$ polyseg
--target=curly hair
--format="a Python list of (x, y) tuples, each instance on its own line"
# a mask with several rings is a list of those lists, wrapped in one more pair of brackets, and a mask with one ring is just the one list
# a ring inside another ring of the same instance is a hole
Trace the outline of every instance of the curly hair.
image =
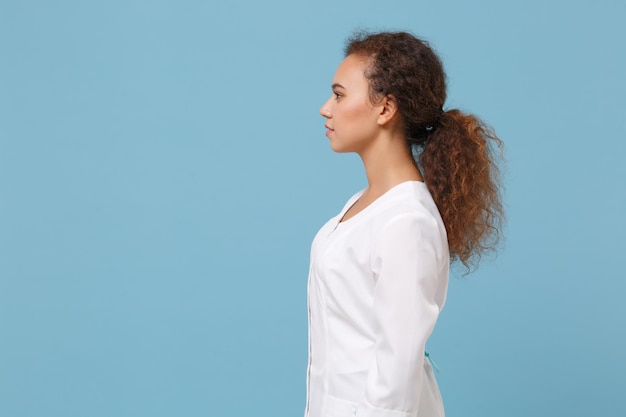
[(501, 152), (496, 155), (495, 148), (502, 149), (502, 142), (491, 129), (475, 116), (454, 109), (443, 111), (446, 98), (446, 78), (441, 61), (428, 43), (406, 32), (372, 34), (362, 31), (349, 39), (345, 49), (345, 56), (356, 54), (369, 60), (364, 74), (369, 82), (371, 102), (376, 103), (381, 97), (390, 96), (396, 101), (408, 144), (418, 149), (417, 165), (421, 168), (425, 182), (440, 212), (446, 228), (451, 259), (460, 261), (469, 269), (478, 263), (482, 254), (495, 249), (500, 238), (504, 219), (498, 161)]

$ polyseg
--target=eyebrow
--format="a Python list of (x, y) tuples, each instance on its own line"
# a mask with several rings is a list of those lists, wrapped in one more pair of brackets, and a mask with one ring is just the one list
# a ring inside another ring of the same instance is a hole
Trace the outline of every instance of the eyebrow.
[(345, 87), (338, 83), (333, 83), (335, 84), (332, 84), (331, 88), (334, 89), (338, 87), (341, 88), (345, 89)]

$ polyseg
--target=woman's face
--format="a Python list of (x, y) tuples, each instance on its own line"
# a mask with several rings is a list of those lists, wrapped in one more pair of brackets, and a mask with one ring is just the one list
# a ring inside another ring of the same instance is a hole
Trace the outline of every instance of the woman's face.
[(325, 126), (327, 130), (326, 135), (330, 140), (331, 148), (337, 152), (354, 152), (361, 153), (373, 140), (379, 132), (377, 121), (381, 110), (371, 103), (369, 95), (369, 85), (364, 73), (368, 63), (365, 58), (354, 55), (349, 55), (341, 63), (336, 71), (332, 84), (333, 94), (320, 109), (320, 114), (327, 119)]

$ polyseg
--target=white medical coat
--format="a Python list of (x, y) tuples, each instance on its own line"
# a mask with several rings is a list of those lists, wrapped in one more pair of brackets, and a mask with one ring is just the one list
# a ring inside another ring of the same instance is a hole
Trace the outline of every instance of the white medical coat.
[(431, 367), (424, 357), (425, 345), (445, 301), (449, 275), (449, 255), (445, 228), (437, 208), (425, 184), (418, 181), (408, 181), (395, 186), (350, 219), (340, 222), (344, 214), (361, 195), (362, 191), (351, 197), (340, 213), (328, 221), (320, 230), (313, 241), (308, 286), (309, 328), (309, 362), (307, 372), (307, 400), (305, 417), (436, 417), (443, 416), (443, 405)]

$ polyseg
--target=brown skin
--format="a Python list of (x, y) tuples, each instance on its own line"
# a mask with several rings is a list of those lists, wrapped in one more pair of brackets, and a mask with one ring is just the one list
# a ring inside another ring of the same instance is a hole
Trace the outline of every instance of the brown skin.
[(382, 97), (375, 104), (370, 101), (369, 83), (364, 74), (369, 61), (357, 55), (348, 55), (338, 67), (333, 80), (333, 96), (320, 108), (320, 114), (326, 118), (327, 133), (332, 147), (336, 152), (355, 152), (362, 158), (368, 181), (368, 187), (356, 203), (348, 209), (341, 221), (346, 221), (353, 217), (394, 186), (407, 181), (424, 181), (412, 157), (396, 102), (393, 96)]

